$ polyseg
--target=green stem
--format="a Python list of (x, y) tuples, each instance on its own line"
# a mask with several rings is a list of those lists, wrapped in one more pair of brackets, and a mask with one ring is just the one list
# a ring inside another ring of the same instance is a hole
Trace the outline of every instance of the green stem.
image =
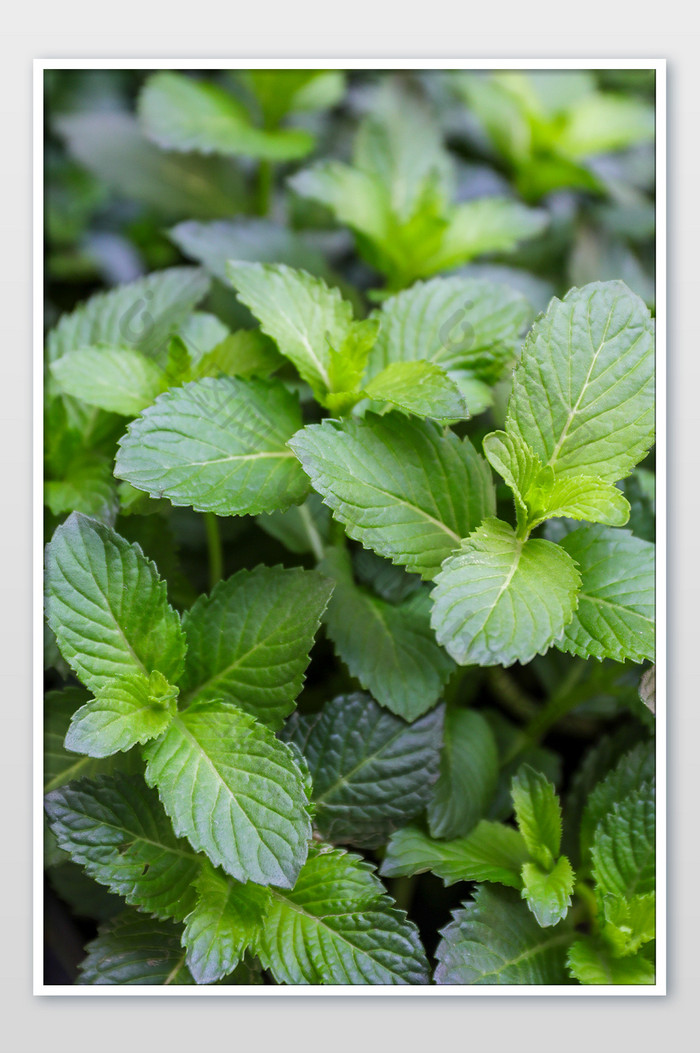
[(531, 720), (524, 730), (531, 744), (537, 744), (557, 722), (579, 703), (579, 699), (572, 695), (573, 689), (581, 679), (585, 668), (585, 662), (576, 662), (558, 688), (552, 695), (541, 710)]
[(256, 201), (257, 211), (260, 216), (267, 216), (270, 210), (273, 184), (273, 173), (272, 162), (262, 159), (259, 163), (257, 180), (256, 195)]
[(204, 513), (209, 559), (210, 590), (212, 589), (223, 576), (223, 551), (218, 519), (214, 513)]
[(532, 719), (537, 711), (537, 704), (527, 693), (522, 690), (513, 677), (504, 669), (500, 667), (491, 667), (489, 674), (489, 685), (492, 691), (507, 710), (520, 719), (528, 720)]

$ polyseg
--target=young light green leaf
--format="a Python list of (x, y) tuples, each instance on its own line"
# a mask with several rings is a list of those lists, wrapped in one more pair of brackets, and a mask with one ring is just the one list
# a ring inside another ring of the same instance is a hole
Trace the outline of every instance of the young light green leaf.
[(183, 619), (188, 645), (182, 688), (187, 697), (231, 702), (276, 730), (290, 712), (301, 689), (314, 637), (333, 588), (331, 581), (314, 572), (293, 568), (259, 566), (253, 570), (242, 570), (230, 578), (217, 584), (210, 595), (200, 597)]
[(270, 898), (270, 891), (250, 883), (240, 884), (215, 869), (205, 859), (202, 871), (193, 884), (197, 892), (196, 904), (186, 919), (182, 942), (187, 951), (186, 963), (197, 984), (211, 984), (231, 973), (260, 933)]
[(141, 673), (117, 676), (98, 692), (96, 697), (75, 712), (65, 739), (66, 749), (94, 757), (105, 757), (119, 751), (126, 751), (138, 743), (142, 744), (164, 732), (177, 710), (178, 688), (171, 686), (159, 672), (155, 671), (148, 677)]
[(224, 701), (195, 702), (175, 718), (163, 736), (144, 747), (147, 783), (158, 788), (161, 801), (172, 820), (176, 834), (186, 837), (197, 851), (204, 851), (212, 862), (240, 881), (292, 887), (307, 854), (307, 843), (311, 830), (303, 778), (288, 747), (276, 739), (271, 731), (234, 706)]
[(142, 353), (128, 348), (100, 348), (77, 349), (59, 358), (52, 364), (51, 371), (61, 390), (66, 394), (108, 411), (131, 417), (136, 415), (153, 401), (167, 386), (164, 372), (149, 358)]
[(485, 815), (495, 792), (498, 775), (498, 753), (495, 738), (486, 720), (476, 711), (450, 708), (445, 716), (444, 741), (440, 758), (440, 773), (427, 809), (428, 823), (431, 835), (435, 838), (453, 839), (467, 835)]
[(380, 871), (384, 877), (410, 876), (427, 871), (434, 872), (448, 886), (460, 881), (495, 882), (518, 889), (522, 887), (521, 869), (529, 857), (522, 835), (511, 827), (487, 820), (481, 820), (468, 836), (447, 840), (435, 840), (416, 826), (405, 827), (395, 832), (390, 839)]
[(522, 896), (541, 927), (553, 926), (566, 917), (574, 888), (575, 876), (570, 863), (566, 856), (560, 856), (551, 869), (542, 869), (537, 863), (528, 862), (523, 865), (522, 872), (523, 887)]
[(626, 476), (651, 447), (654, 433), (654, 366), (653, 325), (646, 305), (621, 282), (613, 281), (573, 289), (561, 300), (553, 299), (546, 313), (537, 320), (528, 337), (516, 372), (508, 411), (507, 430), (520, 437), (561, 478), (590, 474), (612, 483)]
[(526, 984), (531, 985), (568, 983), (565, 967), (566, 948), (572, 938), (571, 931), (560, 925), (552, 929), (542, 929), (514, 890), (493, 889), (485, 885), (478, 889), (473, 900), (454, 912), (452, 921), (442, 932), (442, 939), (436, 951), (438, 963), (435, 973), (435, 982), (440, 985), (451, 984), (475, 984), (479, 985)]
[(424, 808), (437, 775), (443, 716), (442, 709), (435, 710), (410, 725), (383, 710), (367, 695), (354, 694), (334, 699), (312, 716), (293, 715), (285, 728), (284, 736), (299, 748), (307, 760), (313, 784), (314, 822), (323, 837), (328, 841), (373, 848), (385, 843), (392, 831), (411, 819)]
[(474, 529), (484, 516), (494, 513), (495, 497), (488, 467), (467, 439), (460, 440), (453, 432), (442, 433), (437, 426), (391, 413), (379, 418), (370, 413), (363, 421), (331, 422), (306, 427), (289, 442), (312, 483), (353, 539), (428, 579), (434, 575), (443, 559), (460, 544), (460, 539)]
[(341, 71), (331, 70), (268, 69), (239, 70), (237, 75), (253, 93), (265, 118), (266, 126), (276, 126), (287, 113), (311, 110), (324, 109), (339, 102), (345, 89), (345, 77)]
[(630, 514), (629, 503), (617, 487), (610, 483), (592, 476), (583, 475), (569, 478), (555, 478), (551, 468), (544, 468), (527, 493), (527, 502), (530, 508), (530, 529), (550, 518), (561, 517), (598, 523), (619, 527), (628, 522)]
[(637, 789), (632, 791), (604, 817), (596, 828), (592, 848), (593, 873), (599, 895), (604, 896), (608, 893), (628, 898), (634, 895), (643, 895), (655, 891), (655, 795), (653, 782), (645, 782)]
[(199, 82), (180, 73), (161, 71), (150, 76), (139, 96), (138, 109), (141, 124), (147, 137), (167, 149), (250, 157), (268, 160), (287, 160), (304, 156), (313, 147), (313, 137), (302, 129), (282, 129), (269, 131), (255, 127), (245, 108), (234, 96), (212, 83)]
[(342, 298), (338, 289), (329, 287), (322, 279), (281, 264), (265, 264), (231, 261), (228, 265), (228, 276), (236, 289), (239, 300), (246, 305), (260, 322), (262, 331), (274, 340), (282, 354), (291, 360), (302, 378), (308, 382), (318, 396), (333, 388), (329, 372), (331, 349), (339, 351), (355, 326), (351, 305)]
[(48, 794), (45, 805), (51, 826), (61, 848), (94, 879), (125, 898), (127, 902), (161, 918), (183, 920), (195, 905), (194, 882), (200, 870), (201, 860), (185, 841), (176, 837), (155, 793), (144, 785), (142, 780), (116, 773), (78, 781)]
[(283, 365), (284, 361), (271, 340), (258, 330), (241, 330), (230, 334), (208, 351), (203, 354), (196, 366), (194, 380), (202, 377), (223, 375), (245, 377), (266, 377), (276, 371)]
[(562, 833), (561, 807), (554, 787), (543, 774), (523, 764), (513, 780), (511, 790), (517, 823), (531, 856), (545, 868), (550, 869), (559, 855)]
[(438, 640), (458, 664), (501, 665), (508, 666), (518, 661), (524, 664), (547, 649), (561, 634), (574, 615), (580, 579), (575, 563), (559, 546), (541, 539), (522, 540), (507, 524), (489, 517), (462, 544), (461, 549), (445, 561), (435, 579), (431, 622)]
[(195, 983), (185, 964), (185, 953), (180, 944), (180, 933), (172, 923), (153, 919), (133, 911), (125, 912), (99, 928), (97, 937), (86, 946), (87, 956), (80, 966), (80, 974), (76, 982), (81, 985), (190, 985)]
[(639, 663), (646, 659), (653, 660), (655, 652), (655, 613), (654, 545), (633, 536), (629, 531), (600, 527), (583, 527), (570, 532), (561, 540), (561, 546), (578, 565), (582, 579), (578, 608), (556, 645), (562, 650), (581, 657), (610, 658), (620, 662), (628, 660)]
[(166, 393), (132, 423), (120, 443), (114, 474), (153, 496), (166, 497), (175, 505), (188, 505), (199, 511), (211, 511), (221, 515), (254, 514), (290, 506), (302, 500), (308, 487), (298, 462), (285, 444), (301, 423), (298, 399), (278, 382), (223, 377), (202, 379)]
[(168, 605), (165, 583), (159, 579), (154, 564), (145, 558), (138, 545), (131, 545), (109, 528), (78, 514), (72, 514), (56, 531), (46, 551), (46, 603), (47, 619), (55, 634), (61, 654), (84, 683), (97, 694), (116, 677), (139, 673), (147, 675), (156, 670), (171, 682), (176, 682), (183, 668), (185, 640), (177, 613)]
[(411, 288), (385, 300), (377, 316), (381, 322), (378, 337), (369, 357), (368, 376), (373, 378), (392, 363), (421, 360), (431, 362), (447, 371), (468, 370), (472, 376), (490, 382), (497, 380), (507, 363), (515, 357), (521, 333), (531, 317), (531, 308), (523, 296), (506, 285), (483, 280), (448, 277), (414, 284)]
[(85, 451), (72, 458), (62, 473), (62, 478), (56, 479), (47, 478), (44, 483), (44, 502), (54, 516), (60, 516), (76, 511), (109, 524), (113, 522), (118, 507), (118, 503), (110, 459), (102, 454)]
[(640, 895), (625, 896), (608, 894), (603, 897), (601, 935), (617, 957), (635, 954), (642, 946), (655, 939), (656, 933), (656, 900), (655, 891)]
[(281, 984), (427, 984), (428, 966), (415, 926), (406, 920), (404, 913), (394, 908), (368, 862), (344, 851), (311, 846), (308, 859), (293, 889), (288, 894), (272, 889), (270, 909), (265, 922), (264, 933), (256, 949), (261, 962)]
[(435, 705), (454, 666), (451, 660), (437, 644), (430, 627), (430, 604), (428, 594), (422, 587), (399, 604), (389, 603), (354, 583), (349, 556), (343, 551), (328, 549), (320, 566), (321, 571), (334, 579), (336, 584), (324, 621), (337, 654), (360, 683), (379, 703), (406, 720), (413, 720)]
[(64, 742), (73, 713), (90, 698), (89, 692), (77, 687), (67, 687), (60, 691), (48, 692), (45, 698), (44, 733), (44, 792), (48, 793), (79, 778), (92, 778), (96, 775), (122, 771), (142, 778), (143, 765), (136, 750), (128, 754), (119, 753), (103, 759), (95, 759), (85, 755), (79, 756), (66, 750)]
[(160, 271), (105, 293), (96, 294), (69, 314), (63, 315), (47, 337), (47, 350), (50, 363), (78, 349), (101, 345), (137, 349), (162, 364), (167, 354), (167, 337), (190, 313), (207, 292), (210, 283), (203, 271), (190, 267), (179, 267)]
[(567, 965), (571, 975), (583, 985), (630, 985), (651, 984), (655, 982), (654, 964), (640, 954), (628, 957), (615, 957), (601, 940), (587, 935), (576, 940), (570, 947), (567, 959)]
[(518, 435), (505, 432), (493, 432), (486, 436), (483, 443), (484, 453), (494, 469), (503, 477), (513, 493), (520, 522), (530, 530), (548, 518), (562, 517), (621, 526), (628, 521), (630, 510), (629, 504), (618, 488), (609, 483), (591, 476), (578, 476), (570, 478), (557, 478), (552, 468), (543, 466), (539, 457)]
[(384, 402), (417, 416), (448, 422), (469, 416), (469, 410), (460, 389), (442, 368), (433, 363), (422, 361), (392, 362), (364, 386), (363, 394), (375, 402)]
[(426, 277), (458, 266), (484, 254), (498, 252), (510, 252), (522, 241), (533, 237), (542, 232), (549, 222), (546, 211), (529, 208), (517, 201), (504, 197), (483, 197), (457, 205), (449, 216), (439, 246), (427, 258), (421, 269), (421, 276)]

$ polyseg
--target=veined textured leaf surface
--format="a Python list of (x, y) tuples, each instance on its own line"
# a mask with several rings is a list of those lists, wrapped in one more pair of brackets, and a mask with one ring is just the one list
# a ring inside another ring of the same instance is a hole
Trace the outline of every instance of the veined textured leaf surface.
[(100, 927), (97, 937), (87, 945), (87, 956), (80, 966), (80, 976), (76, 982), (81, 985), (192, 985), (194, 981), (185, 964), (185, 952), (180, 943), (180, 933), (172, 923), (153, 919), (133, 911), (127, 911)]
[(522, 887), (521, 870), (529, 855), (521, 834), (510, 826), (483, 819), (468, 836), (447, 840), (434, 839), (417, 826), (403, 827), (392, 835), (381, 868), (381, 875), (390, 877), (409, 876), (427, 871), (434, 872), (448, 886), (460, 881), (495, 882), (518, 889)]
[(428, 967), (416, 928), (391, 903), (369, 865), (358, 857), (342, 851), (313, 848), (294, 888), (290, 893), (272, 892), (271, 905), (257, 952), (265, 968), (270, 969), (279, 984), (424, 984), (428, 982)]
[(222, 377), (202, 379), (165, 393), (130, 425), (126, 436), (121, 440), (114, 473), (152, 496), (167, 497), (174, 505), (188, 505), (199, 511), (210, 511), (222, 515), (256, 514), (281, 508), (300, 502), (309, 488), (300, 466), (285, 444), (301, 424), (298, 399), (276, 381), (248, 380)]
[(525, 663), (544, 651), (559, 637), (575, 612), (580, 577), (573, 561), (559, 546), (541, 539), (520, 540), (507, 524), (491, 517), (463, 542), (461, 549), (445, 561), (434, 582), (432, 623), (437, 639), (458, 664), (509, 665), (516, 661)]
[(79, 514), (73, 514), (56, 531), (46, 553), (46, 601), (47, 617), (63, 656), (83, 682), (93, 691), (99, 691), (116, 676), (159, 671), (171, 682), (177, 680), (183, 666), (185, 642), (177, 613), (168, 605), (165, 583), (159, 579), (154, 564), (145, 558), (138, 545), (131, 545), (111, 529)]
[(380, 418), (370, 415), (363, 421), (331, 422), (304, 427), (289, 443), (299, 458), (312, 483), (353, 539), (428, 579), (434, 575), (443, 561), (495, 506), (494, 490), (487, 465), (467, 439), (461, 441), (453, 432), (442, 434), (435, 424), (406, 419), (393, 412)]
[(655, 653), (655, 545), (635, 537), (629, 531), (595, 526), (573, 530), (562, 539), (561, 546), (578, 564), (582, 579), (578, 608), (558, 644), (562, 650), (581, 657), (610, 658), (620, 662), (628, 660), (639, 663), (646, 659), (653, 660)]
[(240, 881), (292, 887), (306, 856), (311, 829), (303, 778), (288, 747), (275, 738), (271, 731), (231, 704), (219, 701), (197, 702), (178, 715), (164, 735), (145, 747), (147, 783), (157, 788), (178, 836), (186, 836), (195, 849), (204, 851), (212, 862)]
[(495, 738), (486, 720), (474, 710), (451, 709), (446, 713), (443, 745), (440, 761), (440, 773), (427, 809), (428, 824), (432, 837), (449, 839), (467, 835), (485, 815), (495, 793), (498, 776), (498, 752)]
[(335, 578), (336, 586), (325, 617), (327, 631), (337, 653), (351, 672), (379, 703), (406, 720), (413, 720), (435, 705), (454, 666), (453, 662), (437, 643), (430, 626), (430, 601), (423, 585), (400, 604), (390, 603), (354, 583), (348, 557), (338, 550), (328, 549), (320, 569)]
[(227, 580), (217, 584), (209, 596), (200, 597), (183, 618), (188, 648), (182, 685), (184, 694), (202, 699), (220, 699), (233, 703), (275, 729), (291, 711), (302, 686), (309, 655), (321, 617), (332, 591), (332, 582), (317, 573), (296, 568), (258, 566), (253, 570), (242, 570)]
[(621, 282), (604, 282), (573, 289), (561, 300), (553, 299), (546, 313), (537, 320), (527, 339), (515, 374), (506, 427), (520, 436), (559, 476), (592, 475), (613, 483), (627, 475), (650, 448), (654, 433), (654, 351), (653, 324), (644, 302)]
[(161, 918), (170, 917), (182, 921), (195, 904), (194, 882), (201, 868), (201, 861), (186, 841), (176, 837), (155, 792), (144, 785), (142, 780), (120, 774), (80, 780), (49, 794), (46, 799), (46, 810), (60, 846), (97, 881), (125, 898), (127, 902)]
[(392, 831), (414, 817), (426, 804), (438, 772), (438, 760), (443, 718), (442, 709), (436, 710), (410, 724), (381, 709), (368, 695), (355, 694), (339, 697), (326, 704), (320, 712), (311, 716), (294, 715), (285, 729), (285, 735), (301, 749), (308, 763), (313, 783), (314, 821), (324, 838), (332, 842), (348, 843), (364, 847), (375, 847), (385, 842)]
[(515, 891), (482, 886), (473, 900), (454, 913), (454, 919), (443, 932), (436, 954), (438, 961), (434, 979), (437, 984), (464, 984), (491, 985), (514, 984), (563, 984), (568, 982), (565, 964), (567, 947), (572, 938), (570, 930), (560, 927), (542, 929)]

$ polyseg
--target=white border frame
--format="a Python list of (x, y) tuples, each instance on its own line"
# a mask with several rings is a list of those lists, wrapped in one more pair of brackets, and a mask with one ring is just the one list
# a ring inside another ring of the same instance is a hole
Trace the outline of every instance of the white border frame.
[[(485, 997), (502, 995), (575, 997), (665, 996), (667, 980), (667, 728), (666, 724), (667, 648), (667, 317), (666, 136), (667, 116), (665, 59), (383, 59), (378, 57), (323, 61), (317, 58), (269, 59), (138, 59), (34, 59), (33, 152), (33, 446), (32, 453), (33, 487), (32, 586), (33, 672), (33, 995), (91, 996), (144, 996), (167, 997), (214, 996), (241, 997), (351, 996), (374, 997), (388, 996)], [(44, 983), (43, 802), (43, 440), (44, 159), (43, 154), (44, 121), (43, 90), (45, 71), (56, 69), (296, 69), (482, 69), (654, 69), (656, 76), (656, 417), (657, 433), (656, 666), (656, 739), (657, 815), (656, 838), (657, 858), (657, 900), (656, 977), (655, 985), (579, 986), (540, 985), (456, 986), (357, 987), (341, 985), (264, 987), (248, 985), (157, 988), (145, 985), (122, 987), (48, 985)]]

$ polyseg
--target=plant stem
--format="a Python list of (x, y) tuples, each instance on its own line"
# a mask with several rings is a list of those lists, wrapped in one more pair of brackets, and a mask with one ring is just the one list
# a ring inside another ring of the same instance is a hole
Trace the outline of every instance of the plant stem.
[(527, 693), (522, 690), (515, 680), (505, 669), (498, 667), (492, 667), (489, 671), (489, 687), (508, 711), (520, 719), (527, 720), (533, 719), (537, 711), (537, 704)]
[(209, 560), (210, 589), (212, 589), (223, 576), (223, 551), (218, 519), (214, 513), (204, 513)]
[(257, 212), (261, 216), (267, 216), (270, 210), (273, 182), (273, 174), (272, 163), (262, 159), (259, 163), (257, 180), (256, 195)]
[(530, 721), (524, 730), (531, 744), (537, 744), (546, 734), (550, 728), (578, 704), (579, 699), (572, 695), (573, 689), (581, 679), (585, 666), (583, 662), (576, 662), (558, 688), (551, 696), (542, 708)]

